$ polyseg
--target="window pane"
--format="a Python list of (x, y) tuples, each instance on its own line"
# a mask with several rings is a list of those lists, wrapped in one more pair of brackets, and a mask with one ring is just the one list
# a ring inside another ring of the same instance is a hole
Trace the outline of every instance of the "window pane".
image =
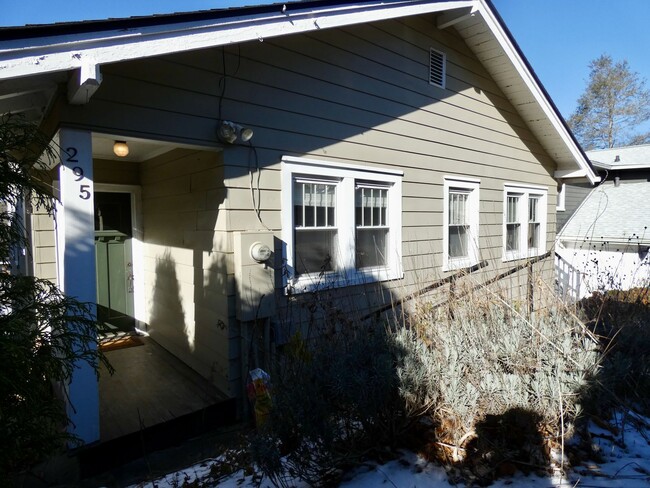
[(540, 224), (538, 223), (530, 223), (528, 233), (528, 249), (535, 249), (539, 248), (539, 244)]
[(312, 183), (295, 181), (293, 190), (294, 218), (295, 227), (332, 227), (336, 225), (335, 220), (335, 195), (336, 187), (334, 184)]
[(450, 225), (449, 228), (449, 257), (455, 258), (456, 257), (469, 257), (468, 246), (468, 226)]
[(331, 271), (336, 268), (336, 246), (337, 230), (301, 230), (295, 231), (295, 266), (297, 274), (312, 273), (317, 273), (323, 271)]
[(538, 222), (538, 206), (539, 198), (537, 197), (530, 197), (529, 200), (529, 222)]
[(520, 195), (510, 195), (510, 193), (507, 197), (506, 222), (509, 223), (518, 223), (518, 210)]
[(376, 188), (359, 187), (356, 189), (355, 202), (356, 207), (355, 214), (357, 227), (371, 227), (384, 226), (388, 225), (386, 217), (387, 197), (388, 189)]
[(507, 232), (506, 239), (506, 251), (519, 251), (520, 233), (520, 224), (506, 224), (506, 231)]
[(449, 225), (466, 225), (468, 220), (467, 217), (467, 204), (469, 193), (465, 191), (450, 189), (449, 194)]
[(361, 268), (379, 266), (384, 266), (386, 263), (386, 259), (388, 236), (388, 229), (366, 228), (358, 228), (356, 234), (356, 267)]

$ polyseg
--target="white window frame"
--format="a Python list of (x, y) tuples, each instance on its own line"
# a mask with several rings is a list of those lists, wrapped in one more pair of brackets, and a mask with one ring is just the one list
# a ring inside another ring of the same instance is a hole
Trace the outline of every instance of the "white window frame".
[[(402, 261), (402, 171), (348, 164), (335, 161), (326, 161), (283, 155), (281, 163), (281, 217), (285, 270), (283, 274), (285, 293), (300, 293), (322, 288), (338, 287), (403, 278)], [(336, 181), (336, 200), (335, 209), (338, 247), (339, 251), (336, 262), (336, 269), (330, 272), (320, 273), (306, 273), (298, 276), (295, 269), (295, 254), (293, 196), (294, 180), (302, 178), (326, 179)], [(355, 191), (357, 182), (362, 184), (375, 183), (388, 189), (388, 203), (387, 216), (389, 232), (387, 247), (386, 265), (367, 268), (356, 269), (355, 240), (356, 231), (355, 212)]]
[[(479, 194), (480, 183), (480, 179), (452, 176), (444, 176), (443, 219), (443, 271), (449, 271), (473, 266), (479, 263), (479, 226), (480, 204), (480, 192)], [(451, 258), (449, 255), (449, 199), (450, 189), (458, 188), (464, 190), (469, 191), (468, 202), (468, 220), (469, 232), (468, 241), (469, 245), (468, 252), (468, 256)]]
[(556, 211), (565, 211), (566, 209), (566, 183), (560, 183), (557, 194), (556, 209)]
[[(548, 195), (548, 188), (542, 186), (513, 183), (505, 183), (503, 194), (503, 222), (502, 226), (503, 242), (502, 249), (504, 262), (538, 256), (546, 253), (547, 241)], [(519, 236), (519, 247), (517, 251), (507, 250), (507, 201), (509, 194), (516, 194), (521, 196), (518, 206), (518, 221), (520, 229)], [(539, 246), (536, 248), (528, 248), (529, 212), (529, 198), (534, 197), (539, 198), (538, 207), (540, 229), (539, 236)]]

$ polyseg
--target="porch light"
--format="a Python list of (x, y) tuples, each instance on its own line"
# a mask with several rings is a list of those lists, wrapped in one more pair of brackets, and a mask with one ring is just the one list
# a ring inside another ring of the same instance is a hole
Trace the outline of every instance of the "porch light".
[(116, 140), (114, 143), (113, 150), (115, 155), (119, 157), (126, 157), (129, 153), (129, 149), (127, 144), (126, 141), (122, 141)]
[(251, 140), (254, 134), (253, 130), (230, 121), (221, 121), (217, 133), (219, 139), (223, 142), (231, 144), (235, 143), (238, 138), (243, 142), (247, 142)]

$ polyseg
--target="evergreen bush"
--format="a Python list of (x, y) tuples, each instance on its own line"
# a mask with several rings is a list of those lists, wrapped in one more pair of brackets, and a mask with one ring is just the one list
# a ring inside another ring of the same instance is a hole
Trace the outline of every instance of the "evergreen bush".
[(76, 438), (66, 433), (67, 423), (65, 389), (61, 387), (69, 380), (78, 361), (84, 361), (96, 368), (103, 356), (96, 348), (96, 327), (88, 306), (62, 294), (53, 283), (32, 277), (12, 274), (9, 257), (17, 249), (29, 249), (24, 223), (16, 209), (24, 202), (44, 209), (52, 215), (55, 202), (51, 194), (45, 160), (53, 158), (54, 154), (47, 141), (35, 126), (17, 116), (9, 115), (0, 118), (0, 261), (3, 265), (0, 277), (0, 478), (5, 481), (9, 476), (29, 467)]

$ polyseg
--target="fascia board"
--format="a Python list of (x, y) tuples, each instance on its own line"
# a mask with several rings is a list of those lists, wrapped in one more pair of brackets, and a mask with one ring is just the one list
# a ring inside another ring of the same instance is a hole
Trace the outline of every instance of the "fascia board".
[(50, 36), (26, 40), (4, 41), (0, 43), (0, 80), (78, 68), (89, 59), (99, 65), (256, 40), (262, 41), (269, 38), (382, 20), (470, 7), (474, 5), (476, 0), (463, 0), (439, 2), (406, 0), (402, 2), (369, 2), (351, 5), (313, 8), (283, 12), (259, 14), (251, 16), (231, 17), (226, 19), (157, 26), (65, 36)]
[(476, 0), (479, 5), (477, 9), (508, 57), (516, 71), (555, 130), (559, 135), (574, 159), (578, 167), (585, 171), (585, 175), (592, 184), (596, 183), (599, 179), (590, 166), (588, 161), (563, 124), (556, 111), (552, 106), (545, 93), (540, 86), (513, 44), (509, 36), (504, 29), (486, 0)]

